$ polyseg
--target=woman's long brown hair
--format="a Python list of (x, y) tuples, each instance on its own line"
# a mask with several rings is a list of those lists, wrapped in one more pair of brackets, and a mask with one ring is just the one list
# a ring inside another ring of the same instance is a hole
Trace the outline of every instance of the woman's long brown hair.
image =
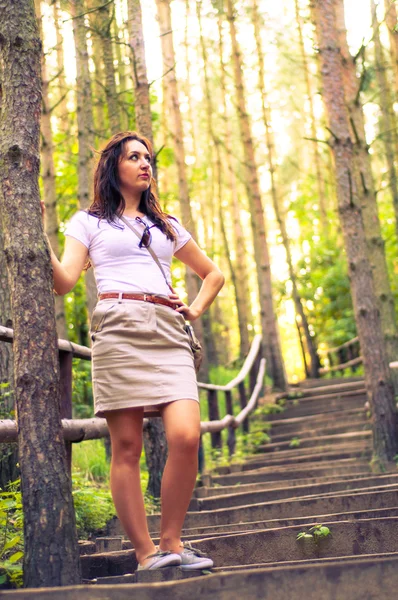
[[(131, 140), (136, 140), (144, 145), (153, 160), (153, 150), (150, 141), (146, 138), (133, 131), (116, 133), (108, 142), (101, 152), (94, 176), (94, 199), (88, 210), (89, 214), (106, 220), (111, 224), (118, 226), (115, 219), (123, 214), (125, 207), (125, 202), (121, 193), (118, 172), (120, 159), (124, 157), (126, 143)], [(156, 193), (156, 181), (152, 178), (149, 188), (142, 193), (138, 210), (150, 218), (169, 240), (175, 241), (177, 236), (168, 215), (162, 211)]]

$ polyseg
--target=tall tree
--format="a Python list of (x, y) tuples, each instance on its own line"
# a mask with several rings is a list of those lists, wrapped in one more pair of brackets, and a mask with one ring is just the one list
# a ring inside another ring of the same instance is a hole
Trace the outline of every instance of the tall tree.
[[(44, 200), (46, 207), (46, 231), (55, 254), (59, 257), (57, 202), (54, 159), (53, 156), (54, 149), (51, 119), (52, 109), (50, 104), (49, 89), (49, 79), (45, 53), (42, 50), (42, 100), (41, 137), (41, 149), (43, 192)], [(64, 300), (63, 296), (55, 296), (55, 306), (57, 329), (58, 336), (63, 339), (67, 339), (67, 331), (65, 319)], [(41, 4), (41, 0), (35, 0), (35, 8), (39, 31), (43, 43), (43, 34)]]
[[(76, 97), (78, 140), (78, 186), (77, 195), (80, 208), (85, 209), (91, 204), (93, 193), (93, 158), (94, 130), (92, 102), (91, 82), (89, 66), (87, 43), (87, 31), (84, 19), (86, 8), (84, 0), (69, 0), (69, 9), (71, 13), (76, 54)], [(90, 316), (94, 308), (97, 300), (97, 292), (92, 269), (90, 269), (86, 276), (87, 302)]]
[(69, 128), (69, 113), (67, 105), (67, 101), (69, 89), (67, 85), (64, 64), (64, 53), (63, 36), (61, 30), (61, 20), (59, 0), (47, 0), (52, 4), (54, 24), (56, 36), (56, 53), (57, 75), (57, 86), (58, 90), (57, 99), (57, 109), (56, 113), (59, 120), (59, 128), (65, 135)]
[[(145, 44), (142, 26), (142, 17), (140, 0), (128, 0), (128, 23), (129, 43), (131, 51), (131, 56), (130, 60), (134, 85), (135, 99), (136, 126), (140, 133), (149, 139), (154, 148), (154, 143), (153, 134), (149, 84), (147, 74), (145, 52)], [(153, 176), (157, 182), (157, 170), (156, 159), (153, 162)]]
[[(142, 22), (141, 6), (139, 0), (128, 0), (128, 29), (132, 56), (131, 60), (135, 90), (136, 129), (144, 136), (148, 138), (153, 146), (154, 142), (153, 138), (152, 121), (149, 88), (147, 76), (145, 50)], [(151, 418), (144, 432), (144, 444), (149, 477), (147, 490), (149, 494), (156, 498), (160, 497), (161, 487), (161, 481), (167, 458), (167, 444), (162, 419)], [(153, 177), (157, 180), (156, 161), (154, 161)]]
[(323, 96), (327, 111), (337, 184), (338, 200), (338, 208), (348, 262), (351, 290), (358, 333), (364, 362), (366, 383), (372, 412), (374, 454), (381, 463), (392, 461), (397, 452), (397, 437), (396, 414), (394, 395), (385, 348), (377, 300), (375, 295), (371, 267), (367, 255), (367, 248), (362, 216), (362, 205), (361, 188), (354, 162), (354, 146), (350, 129), (349, 114), (344, 93), (344, 83), (336, 20), (336, 0), (313, 0), (310, 5), (317, 32), (323, 88)]
[[(267, 149), (267, 159), (271, 185), (271, 197), (283, 244), (285, 249), (290, 281), (292, 285), (292, 296), (296, 313), (296, 319), (299, 335), (304, 335), (307, 350), (311, 360), (309, 372), (311, 377), (315, 378), (319, 377), (320, 362), (314, 338), (310, 332), (309, 326), (297, 285), (297, 279), (293, 263), (290, 241), (287, 233), (285, 213), (282, 201), (282, 194), (279, 188), (277, 174), (275, 145), (271, 119), (271, 112), (265, 87), (265, 72), (260, 27), (260, 17), (258, 9), (257, 0), (252, 0), (252, 20), (258, 60), (258, 89), (261, 100), (263, 121), (265, 129), (265, 141)], [(326, 222), (326, 213), (321, 211), (321, 219)]]
[(250, 347), (249, 326), (253, 325), (252, 309), (250, 295), (247, 256), (247, 245), (241, 220), (241, 204), (239, 196), (238, 183), (233, 160), (232, 127), (227, 102), (227, 71), (224, 59), (224, 50), (221, 14), (219, 12), (218, 19), (219, 53), (221, 70), (220, 77), (220, 86), (223, 118), (224, 124), (225, 152), (225, 158), (227, 169), (227, 177), (231, 198), (231, 211), (233, 226), (233, 245), (236, 258), (231, 270), (232, 281), (236, 276), (236, 283), (234, 283), (240, 338), (240, 354), (242, 358), (246, 356)]
[(389, 185), (392, 197), (395, 216), (396, 232), (398, 238), (398, 185), (397, 172), (395, 164), (395, 160), (397, 133), (396, 128), (397, 126), (392, 104), (391, 92), (386, 70), (387, 67), (383, 49), (380, 38), (380, 27), (377, 16), (377, 7), (375, 1), (371, 0), (371, 10), (374, 48), (375, 52), (375, 62), (376, 74), (379, 91), (380, 121), (380, 133), (384, 146), (387, 165)]
[[(344, 11), (344, 0), (336, 0), (336, 21), (339, 45), (342, 59), (344, 89), (346, 101), (349, 113), (354, 152), (353, 159), (360, 184), (362, 214), (368, 249), (368, 255), (371, 265), (375, 286), (375, 290), (379, 305), (382, 327), (389, 361), (394, 361), (398, 355), (398, 334), (396, 321), (394, 300), (391, 290), (385, 252), (385, 244), (382, 236), (375, 189), (372, 173), (372, 166), (365, 133), (365, 120), (360, 96), (362, 79), (357, 77), (355, 61), (350, 53), (347, 40)], [(395, 391), (398, 393), (398, 373), (392, 371)]]
[(232, 47), (232, 55), (236, 100), (240, 131), (244, 154), (245, 183), (250, 206), (251, 220), (257, 275), (265, 356), (267, 360), (267, 372), (272, 379), (275, 387), (284, 390), (287, 384), (281, 349), (278, 327), (272, 295), (272, 283), (269, 250), (268, 246), (264, 212), (261, 195), (253, 142), (249, 117), (247, 110), (243, 77), (243, 67), (241, 53), (237, 38), (235, 19), (235, 10), (233, 0), (227, 0), (226, 4)]
[[(170, 133), (172, 137), (178, 176), (179, 198), (181, 214), (183, 223), (192, 233), (194, 238), (197, 239), (196, 223), (193, 218), (190, 202), (185, 157), (183, 123), (179, 105), (178, 88), (175, 67), (176, 62), (173, 41), (170, 4), (170, 0), (156, 0), (161, 36), (164, 77), (164, 91), (166, 95), (165, 102), (171, 121)], [(204, 362), (201, 368), (202, 376), (207, 377), (208, 369), (208, 358), (206, 350), (206, 338), (204, 334), (203, 318), (193, 322), (194, 329), (205, 350)], [(188, 299), (191, 304), (198, 292), (198, 280), (193, 271), (187, 268), (185, 277)]]
[(115, 17), (115, 7), (114, 2), (107, 2), (105, 3), (101, 0), (90, 0), (89, 5), (93, 11), (90, 13), (91, 21), (91, 28), (95, 35), (99, 40), (99, 46), (101, 54), (99, 58), (102, 62), (104, 78), (104, 87), (107, 111), (108, 128), (112, 135), (120, 131), (121, 125), (120, 109), (116, 84), (115, 68), (114, 47), (112, 32), (112, 23)]
[(385, 6), (385, 20), (388, 28), (390, 44), (390, 48), (391, 62), (393, 71), (395, 92), (395, 97), (398, 98), (398, 36), (396, 28), (397, 26), (397, 13), (395, 0), (384, 0)]
[(2, 93), (0, 100), (0, 211), (1, 227), (4, 234), (4, 249), (9, 275), (14, 336), (14, 378), (18, 423), (18, 437), (20, 456), (22, 496), (24, 515), (24, 584), (28, 587), (39, 587), (76, 584), (80, 583), (79, 558), (70, 480), (67, 469), (65, 448), (59, 410), (60, 396), (59, 367), (50, 257), (42, 231), (38, 182), (41, 99), (41, 44), (34, 11), (34, 3), (29, 0), (3, 0), (2, 5), (2, 18), (0, 22), (0, 55), (3, 68)]
[(299, 37), (299, 43), (302, 66), (305, 82), (306, 90), (309, 106), (309, 115), (311, 135), (313, 147), (313, 154), (319, 200), (320, 218), (323, 231), (327, 234), (328, 229), (327, 212), (324, 178), (322, 172), (321, 158), (318, 145), (316, 141), (317, 137), (316, 122), (313, 95), (310, 72), (307, 55), (305, 50), (302, 26), (302, 18), (300, 14), (299, 0), (295, 0), (295, 4), (296, 20)]

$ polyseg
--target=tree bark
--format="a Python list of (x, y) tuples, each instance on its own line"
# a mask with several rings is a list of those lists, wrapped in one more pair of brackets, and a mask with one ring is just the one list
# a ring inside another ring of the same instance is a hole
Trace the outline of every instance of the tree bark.
[[(296, 19), (299, 36), (299, 44), (305, 83), (309, 106), (309, 113), (311, 133), (312, 140), (317, 140), (316, 123), (313, 96), (310, 74), (307, 57), (305, 50), (299, 6), (298, 0), (295, 0)], [(320, 219), (324, 234), (328, 235), (328, 227), (327, 210), (325, 192), (325, 184), (321, 167), (321, 157), (319, 151), (317, 142), (312, 141), (313, 146), (313, 153), (319, 199)]]
[(351, 136), (349, 116), (345, 97), (341, 58), (338, 41), (336, 17), (336, 0), (315, 0), (310, 3), (317, 33), (323, 86), (323, 95), (328, 117), (331, 136), (330, 142), (334, 158), (338, 197), (338, 208), (349, 268), (350, 283), (356, 322), (364, 364), (366, 384), (372, 413), (374, 454), (378, 461), (383, 464), (393, 460), (397, 452), (397, 433), (394, 395), (384, 343), (380, 317), (375, 294), (371, 268), (367, 255), (367, 248), (362, 216), (362, 207), (361, 189), (358, 183), (354, 159), (354, 145)]
[[(54, 149), (51, 119), (51, 110), (49, 96), (49, 82), (47, 70), (46, 58), (42, 50), (42, 57), (41, 61), (42, 69), (42, 107), (41, 130), (41, 151), (43, 191), (43, 196), (46, 208), (46, 231), (50, 241), (51, 246), (58, 257), (60, 256), (58, 237), (57, 196), (56, 192), (55, 171), (53, 153)], [(58, 337), (64, 339), (68, 339), (68, 334), (66, 326), (64, 304), (64, 297), (56, 295), (54, 299), (55, 303), (55, 307), (57, 330)], [(36, 17), (38, 21), (38, 27), (41, 39), (43, 41), (43, 35), (41, 5), (41, 0), (35, 0), (35, 5)]]
[(395, 28), (397, 27), (397, 16), (396, 5), (394, 1), (389, 0), (385, 0), (385, 19), (389, 34), (391, 63), (393, 71), (394, 81), (395, 95), (398, 99), (398, 34)]
[[(91, 204), (93, 196), (93, 159), (94, 129), (92, 105), (92, 98), (87, 45), (87, 33), (83, 15), (86, 11), (85, 0), (70, 0), (69, 7), (72, 18), (76, 55), (76, 71), (77, 75), (76, 82), (77, 119), (78, 133), (78, 188), (77, 195), (80, 208), (85, 209)], [(86, 288), (88, 311), (91, 316), (97, 300), (97, 291), (92, 268), (86, 274)]]
[(56, 36), (56, 51), (57, 73), (57, 81), (58, 95), (57, 102), (58, 104), (56, 113), (59, 119), (59, 128), (65, 135), (69, 130), (69, 112), (67, 104), (67, 99), (69, 90), (66, 81), (64, 63), (64, 54), (63, 37), (60, 28), (60, 9), (58, 0), (54, 0), (52, 3), (53, 8), (54, 24)]
[[(186, 170), (183, 125), (179, 105), (178, 88), (175, 70), (176, 61), (173, 43), (170, 4), (170, 0), (156, 0), (161, 37), (164, 79), (165, 102), (171, 121), (170, 133), (172, 137), (178, 176), (179, 200), (182, 220), (185, 227), (189, 229), (195, 239), (197, 239), (196, 225), (194, 221), (191, 209)], [(196, 334), (204, 349), (204, 360), (199, 374), (202, 380), (208, 378), (208, 359), (203, 328), (203, 321), (199, 319), (192, 323)], [(193, 301), (198, 292), (198, 279), (193, 271), (187, 268), (185, 280), (189, 304)]]
[[(310, 366), (310, 375), (313, 379), (319, 377), (319, 369), (321, 365), (314, 339), (310, 332), (307, 317), (306, 317), (297, 285), (297, 277), (294, 269), (289, 237), (287, 233), (285, 216), (281, 200), (281, 195), (278, 185), (275, 158), (275, 145), (274, 138), (270, 116), (270, 109), (265, 88), (265, 74), (263, 54), (261, 44), (260, 19), (258, 11), (257, 0), (252, 0), (252, 21), (258, 59), (258, 88), (262, 102), (262, 115), (265, 128), (265, 139), (267, 150), (267, 155), (271, 184), (271, 197), (283, 244), (285, 249), (289, 275), (292, 285), (292, 296), (296, 313), (296, 321), (305, 338), (307, 350), (311, 359)], [(321, 212), (321, 220), (326, 221), (326, 213)]]
[(380, 116), (379, 125), (380, 129), (379, 134), (382, 139), (384, 146), (388, 172), (389, 184), (392, 197), (395, 217), (396, 235), (398, 238), (398, 184), (397, 173), (395, 165), (396, 142), (397, 136), (396, 125), (396, 120), (394, 112), (389, 83), (387, 79), (386, 65), (383, 48), (381, 43), (379, 30), (380, 26), (377, 17), (377, 8), (374, 0), (371, 0), (371, 10), (375, 59), (376, 76), (379, 90), (379, 98)]
[(113, 45), (113, 41), (111, 31), (115, 8), (114, 3), (104, 3), (103, 0), (90, 0), (88, 6), (96, 10), (90, 13), (90, 19), (91, 27), (94, 37), (98, 38), (100, 55), (96, 60), (102, 62), (100, 69), (103, 73), (103, 81), (105, 94), (108, 131), (112, 135), (120, 131), (121, 126), (120, 111), (116, 84)]
[(264, 342), (264, 351), (267, 362), (267, 373), (272, 378), (274, 387), (285, 391), (287, 383), (280, 343), (278, 327), (273, 303), (270, 261), (264, 213), (256, 164), (253, 140), (250, 127), (249, 116), (247, 112), (243, 79), (242, 75), (243, 69), (241, 55), (236, 33), (234, 9), (233, 0), (227, 0), (227, 18), (229, 23), (232, 48), (236, 101), (240, 131), (244, 154), (245, 181), (250, 207), (255, 259), (256, 263), (261, 315), (261, 320)]
[(14, 379), (18, 421), (18, 438), (20, 454), (22, 496), (24, 515), (24, 585), (28, 588), (80, 584), (79, 556), (72, 497), (59, 411), (60, 397), (59, 367), (50, 257), (42, 231), (38, 181), (41, 99), (41, 45), (34, 12), (34, 4), (29, 0), (2, 0), (2, 17), (0, 24), (0, 55), (3, 66), (0, 131), (0, 212), (1, 226), (4, 233), (4, 249), (9, 275), (14, 336)]
[[(153, 134), (151, 108), (146, 66), (145, 49), (142, 23), (141, 6), (139, 0), (128, 0), (128, 22), (129, 42), (132, 54), (131, 60), (135, 90), (136, 129), (144, 136), (149, 139), (153, 147)], [(162, 420), (158, 418), (150, 418), (148, 426), (144, 431), (144, 446), (149, 477), (147, 489), (147, 493), (156, 498), (160, 498), (161, 482), (167, 458), (167, 443)], [(157, 180), (156, 160), (153, 164), (154, 169), (153, 174)]]
[[(354, 160), (356, 172), (360, 187), (362, 215), (368, 249), (368, 257), (370, 261), (380, 313), (387, 355), (390, 362), (396, 360), (398, 353), (398, 334), (396, 322), (394, 300), (391, 289), (385, 252), (385, 244), (382, 236), (375, 189), (372, 171), (371, 158), (369, 154), (365, 131), (365, 120), (360, 99), (360, 89), (361, 83), (356, 74), (356, 68), (354, 60), (350, 53), (347, 41), (343, 0), (336, 0), (336, 20), (339, 43), (342, 60), (344, 89), (346, 101), (349, 112), (351, 128), (351, 136), (354, 146)], [(392, 369), (391, 374), (394, 385), (395, 393), (398, 394), (398, 374)]]
[[(142, 26), (142, 17), (140, 0), (128, 0), (128, 23), (129, 43), (131, 51), (131, 59), (132, 78), (134, 83), (135, 101), (136, 126), (139, 132), (144, 136), (149, 139), (154, 148), (153, 130), (152, 127), (152, 115), (150, 101), (149, 85), (147, 75), (145, 51), (145, 45)], [(157, 182), (157, 170), (156, 159), (152, 163), (154, 177)]]

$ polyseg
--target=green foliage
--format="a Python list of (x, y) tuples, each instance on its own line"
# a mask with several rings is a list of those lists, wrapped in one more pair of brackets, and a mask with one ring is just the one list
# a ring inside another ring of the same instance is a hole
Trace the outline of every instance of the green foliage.
[(289, 448), (296, 448), (300, 447), (301, 443), (300, 439), (297, 437), (293, 437), (290, 442), (289, 444)]
[(303, 541), (309, 540), (313, 541), (315, 544), (319, 544), (321, 540), (326, 538), (332, 535), (331, 530), (327, 527), (321, 524), (317, 524), (312, 527), (306, 532), (299, 532), (296, 538), (299, 542), (299, 540), (305, 540)]
[(10, 385), (9, 382), (0, 382), (0, 419), (7, 419), (14, 418), (15, 412), (14, 410), (9, 410), (8, 406), (13, 406), (12, 397), (12, 393), (10, 389)]
[(82, 442), (73, 446), (72, 460), (73, 466), (73, 472), (77, 474), (77, 476), (97, 483), (101, 482), (103, 483), (108, 481), (110, 466), (106, 456), (105, 446), (103, 440), (97, 439), (99, 440), (90, 440)]
[(20, 479), (8, 486), (7, 491), (0, 491), (0, 587), (14, 588), (21, 587), (23, 582), (22, 568), (23, 552), (23, 521), (22, 502), (20, 488)]
[(72, 374), (72, 388), (73, 408), (74, 418), (91, 418), (93, 415), (93, 397), (91, 377), (91, 361), (87, 361), (79, 359), (73, 359)]
[(356, 336), (356, 329), (345, 257), (344, 253), (335, 240), (329, 240), (310, 247), (309, 255), (304, 257), (298, 264), (298, 269), (300, 276), (298, 284), (299, 292), (305, 303), (307, 317), (312, 331), (316, 334), (318, 343), (323, 343), (329, 346), (337, 346), (351, 339)]
[(77, 531), (80, 538), (86, 538), (95, 532), (104, 529), (109, 520), (115, 515), (115, 510), (108, 485), (104, 485), (87, 480), (79, 474), (75, 473), (72, 478), (73, 488), (72, 492), (74, 503), (76, 518)]

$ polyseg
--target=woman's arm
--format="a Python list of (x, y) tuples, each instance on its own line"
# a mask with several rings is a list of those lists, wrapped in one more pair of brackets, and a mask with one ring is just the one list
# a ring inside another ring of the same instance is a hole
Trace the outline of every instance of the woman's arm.
[[(59, 261), (51, 247), (48, 239), (51, 255), (51, 261), (53, 269), (54, 289), (57, 294), (63, 295), (71, 291), (76, 284), (87, 261), (88, 257), (88, 250), (86, 246), (74, 238), (66, 235), (64, 252), (61, 261)], [(42, 204), (42, 209), (43, 223), (45, 219), (45, 209), (43, 201)]]
[[(196, 320), (211, 304), (224, 284), (225, 278), (219, 269), (215, 264), (199, 247), (191, 238), (180, 250), (175, 253), (176, 258), (177, 258), (193, 270), (202, 279), (203, 283), (197, 296), (190, 306), (183, 305), (178, 307), (176, 310), (183, 313), (186, 318), (190, 320)], [(176, 304), (181, 302), (176, 300)]]

